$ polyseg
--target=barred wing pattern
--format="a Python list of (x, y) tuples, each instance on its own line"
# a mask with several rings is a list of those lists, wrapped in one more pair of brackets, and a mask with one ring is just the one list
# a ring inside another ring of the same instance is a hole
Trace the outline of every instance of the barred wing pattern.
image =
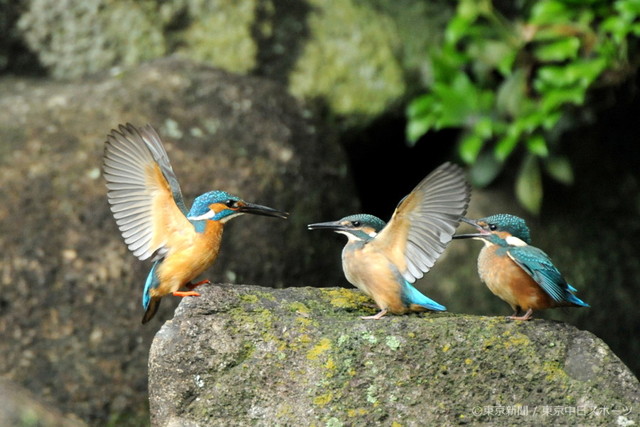
[(194, 228), (185, 216), (187, 211), (179, 185), (159, 136), (151, 126), (147, 125), (139, 129), (129, 123), (111, 131), (105, 144), (104, 163), (103, 168), (108, 190), (108, 201), (121, 233), (129, 249), (141, 260), (162, 258), (168, 250), (168, 239), (173, 231), (186, 227)]
[(454, 164), (447, 162), (436, 169), (418, 184), (413, 191), (399, 203), (391, 219), (384, 229), (369, 243), (377, 246), (390, 255), (390, 259), (399, 268), (402, 275), (409, 283), (413, 283), (430, 270), (451, 240), (459, 223), (461, 217), (465, 215), (470, 199), (470, 187), (465, 178), (462, 168)]

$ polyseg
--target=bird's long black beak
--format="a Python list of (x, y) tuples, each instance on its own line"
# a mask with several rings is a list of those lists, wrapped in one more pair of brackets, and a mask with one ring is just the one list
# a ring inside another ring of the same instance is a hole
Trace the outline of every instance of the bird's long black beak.
[(238, 208), (238, 212), (266, 216), (275, 217), (285, 219), (287, 219), (290, 213), (277, 210), (266, 206), (246, 202)]
[(457, 234), (452, 236), (452, 239), (457, 239), (476, 238), (483, 238), (487, 236), (487, 234), (485, 233), (473, 233), (469, 234)]
[(338, 221), (332, 221), (330, 222), (314, 223), (307, 226), (309, 230), (314, 230), (323, 229), (335, 231), (340, 230), (345, 230), (346, 228)]
[(485, 237), (489, 234), (485, 232), (484, 232), (481, 227), (478, 226), (476, 221), (465, 217), (461, 217), (460, 220), (461, 221), (473, 226), (479, 230), (481, 231), (479, 233), (461, 234), (457, 234), (453, 236), (452, 235), (452, 239), (479, 238), (483, 238)]

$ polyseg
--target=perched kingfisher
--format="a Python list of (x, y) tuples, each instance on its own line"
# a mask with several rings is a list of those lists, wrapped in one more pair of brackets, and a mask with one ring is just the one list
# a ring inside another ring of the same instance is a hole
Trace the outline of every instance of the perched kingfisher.
[(193, 289), (200, 284), (211, 283), (207, 280), (196, 283), (191, 281), (213, 264), (218, 254), (224, 225), (228, 220), (246, 213), (277, 217), (286, 219), (289, 213), (250, 203), (223, 191), (210, 191), (197, 197), (189, 211), (186, 207), (180, 187), (160, 138), (150, 124), (140, 128), (128, 124), (119, 126), (119, 130), (112, 130), (105, 143), (104, 160), (103, 165), (110, 207), (123, 238), (133, 254), (141, 260), (150, 258), (154, 261), (145, 283), (142, 300), (145, 313), (142, 320), (143, 324), (151, 320), (157, 311), (162, 297), (170, 293), (176, 296), (200, 296)]
[(389, 312), (395, 314), (429, 310), (444, 311), (445, 307), (422, 294), (412, 284), (429, 271), (450, 241), (461, 218), (466, 212), (470, 197), (470, 187), (465, 179), (463, 169), (451, 163), (445, 163), (436, 169), (420, 182), (411, 193), (401, 200), (388, 224), (373, 215), (359, 214), (345, 217), (337, 221), (311, 224), (308, 229), (328, 229), (347, 236), (348, 241), (342, 252), (342, 265), (347, 280), (373, 299), (381, 311), (373, 316), (366, 316), (361, 319), (379, 319)]
[[(481, 280), (487, 285), (491, 292), (509, 304), (515, 312), (507, 318), (514, 320), (529, 320), (535, 310), (566, 306), (573, 307), (590, 307), (573, 294), (578, 291), (567, 282), (546, 253), (531, 245), (530, 232), (524, 220), (516, 216), (505, 214), (498, 214), (489, 217), (473, 220), (462, 218), (463, 221), (477, 228), (479, 233), (471, 234), (453, 235), (454, 239), (471, 238), (482, 240), (484, 244), (478, 258), (478, 270)], [(527, 310), (524, 315), (518, 316), (522, 310)]]

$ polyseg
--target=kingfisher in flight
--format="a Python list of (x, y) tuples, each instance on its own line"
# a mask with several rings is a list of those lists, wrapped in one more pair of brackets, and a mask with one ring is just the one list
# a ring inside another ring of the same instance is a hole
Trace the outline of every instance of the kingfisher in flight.
[(138, 128), (129, 123), (111, 131), (105, 143), (103, 170), (108, 191), (108, 202), (122, 236), (130, 251), (142, 261), (150, 258), (154, 261), (145, 283), (142, 299), (142, 303), (145, 313), (142, 319), (143, 324), (152, 319), (158, 310), (162, 297), (171, 293), (175, 296), (200, 296), (193, 289), (201, 284), (210, 283), (207, 279), (196, 283), (191, 282), (212, 265), (217, 258), (225, 223), (231, 219), (246, 213), (287, 219), (288, 213), (248, 202), (223, 191), (210, 191), (197, 197), (189, 210), (186, 206), (180, 187), (160, 138), (150, 125)]
[[(530, 232), (524, 220), (516, 216), (505, 214), (498, 214), (475, 220), (465, 218), (461, 220), (477, 228), (479, 233), (454, 235), (454, 239), (471, 238), (481, 240), (485, 243), (478, 257), (478, 271), (481, 279), (493, 293), (511, 306), (515, 313), (507, 318), (514, 320), (530, 320), (534, 310), (539, 310), (558, 307), (589, 307), (589, 305), (573, 294), (578, 291), (567, 282), (546, 253), (531, 244)], [(524, 316), (518, 315), (525, 310)]]
[(466, 211), (470, 198), (470, 188), (460, 167), (447, 162), (436, 169), (420, 182), (397, 206), (389, 223), (369, 214), (349, 215), (337, 221), (309, 224), (309, 230), (327, 229), (347, 236), (348, 240), (342, 252), (342, 267), (347, 280), (375, 301), (380, 310), (376, 315), (362, 317), (362, 319), (379, 319), (388, 313), (399, 314), (429, 310), (442, 312), (447, 308), (425, 296), (411, 284), (428, 272), (446, 248)]

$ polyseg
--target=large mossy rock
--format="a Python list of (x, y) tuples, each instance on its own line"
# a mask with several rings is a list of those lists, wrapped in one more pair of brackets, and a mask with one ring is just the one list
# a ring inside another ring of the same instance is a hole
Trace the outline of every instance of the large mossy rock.
[(150, 263), (140, 262), (129, 253), (118, 231), (107, 204), (105, 183), (100, 174), (105, 135), (120, 123), (153, 124), (163, 139), (187, 201), (208, 190), (222, 189), (251, 201), (292, 212), (289, 221), (253, 216), (238, 217), (227, 225), (218, 262), (205, 276), (213, 280), (235, 280), (267, 286), (281, 286), (299, 283), (321, 284), (328, 273), (337, 281), (342, 275), (335, 267), (336, 253), (322, 241), (313, 242), (305, 224), (338, 216), (337, 207), (353, 212), (356, 207), (339, 146), (333, 137), (314, 122), (311, 111), (286, 93), (282, 85), (259, 78), (243, 77), (169, 58), (114, 76), (76, 83), (55, 83), (21, 79), (0, 80), (0, 248), (0, 374), (13, 380), (50, 402), (91, 422), (147, 420), (147, 359), (151, 339), (163, 320), (171, 316), (177, 299), (166, 298), (155, 321), (142, 328), (141, 292)]
[(72, 0), (61, 2), (57, 0), (31, 0), (17, 23), (26, 43), (56, 78), (72, 78), (115, 67), (128, 67), (147, 60), (174, 53), (234, 72), (265, 76), (288, 85), (290, 93), (306, 99), (320, 99), (336, 114), (350, 117), (353, 122), (360, 123), (390, 108), (427, 78), (430, 70), (426, 58), (428, 47), (440, 37), (445, 18), (451, 9), (447, 2), (429, 3), (417, 0), (380, 0), (369, 2), (354, 0), (307, 0), (298, 2), (245, 0), (229, 2), (212, 2), (173, 0), (156, 3), (125, 0)]
[(175, 317), (160, 329), (152, 345), (149, 365), (152, 424), (160, 426), (268, 425), (441, 425), (490, 423), (494, 425), (630, 425), (639, 422), (640, 385), (637, 379), (598, 337), (567, 324), (545, 321), (513, 322), (501, 317), (482, 317), (444, 313), (386, 317), (378, 321), (360, 320), (359, 316), (375, 313), (364, 305), (371, 302), (358, 291), (339, 288), (292, 288), (277, 290), (250, 286), (212, 285), (203, 288), (202, 297), (182, 300)]

